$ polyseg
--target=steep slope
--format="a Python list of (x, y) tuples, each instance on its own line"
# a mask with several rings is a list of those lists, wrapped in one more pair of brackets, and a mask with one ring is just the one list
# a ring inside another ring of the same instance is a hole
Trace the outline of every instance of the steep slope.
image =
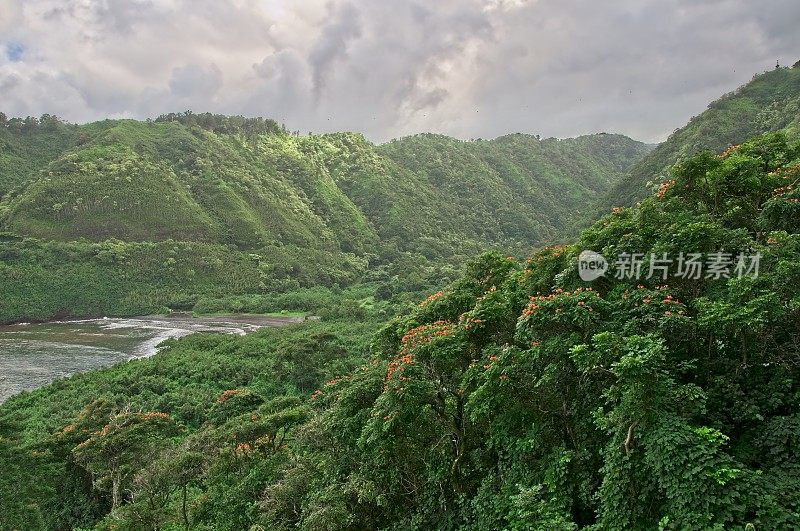
[(669, 168), (678, 161), (702, 150), (722, 151), (729, 146), (738, 144), (753, 136), (786, 128), (790, 136), (800, 134), (800, 66), (796, 65), (791, 68), (780, 68), (755, 76), (751, 82), (711, 103), (706, 111), (691, 119), (689, 123), (676, 131), (664, 142), (660, 144), (648, 155), (635, 164), (628, 175), (614, 186), (601, 201), (600, 212), (606, 212), (611, 206), (630, 205), (650, 194), (648, 182), (659, 182), (665, 177)]
[[(96, 314), (125, 315), (173, 308), (257, 311), (272, 304), (266, 299), (288, 290), (316, 286), (336, 290), (364, 279), (382, 284), (384, 296), (406, 291), (419, 291), (454, 274), (453, 264), (485, 248), (504, 248), (520, 254), (558, 234), (575, 209), (613, 184), (647, 147), (624, 137), (606, 135), (559, 141), (515, 135), (491, 141), (468, 142), (427, 134), (378, 147), (356, 133), (294, 136), (269, 120), (186, 113), (161, 117), (155, 121), (109, 120), (75, 127), (52, 119), (7, 121), (0, 131), (4, 147), (0, 154), (6, 193), (0, 205), (0, 322)], [(86, 289), (66, 289), (65, 279)]]
[(81, 140), (78, 126), (66, 124), (50, 116), (44, 116), (41, 120), (32, 118), (8, 120), (3, 113), (0, 113), (0, 198), (13, 188), (36, 174), (64, 151), (77, 145)]
[(529, 135), (515, 134), (488, 141), (465, 142), (439, 135), (423, 134), (394, 141), (379, 147), (379, 151), (428, 188), (437, 200), (437, 210), (445, 218), (438, 226), (480, 235), (482, 240), (507, 246), (522, 246), (548, 241), (557, 236), (580, 206), (598, 193), (608, 190), (628, 165), (647, 152), (649, 146), (618, 135), (596, 135), (564, 140), (551, 139), (541, 140)]
[(206, 123), (192, 115), (177, 115), (156, 122), (108, 121), (82, 126), (57, 126), (65, 140), (53, 143), (50, 150), (36, 151), (40, 134), (3, 132), (10, 144), (31, 146), (5, 150), (6, 167), (25, 159), (18, 173), (5, 180), (17, 187), (2, 204), (2, 222), (5, 229), (24, 236), (66, 241), (82, 238), (99, 241), (112, 237), (127, 241), (159, 241), (167, 239), (224, 243), (254, 249), (268, 244), (359, 253), (373, 252), (379, 238), (398, 248), (436, 258), (492, 246), (527, 247), (552, 239), (565, 226), (575, 209), (597, 194), (606, 191), (648, 147), (618, 135), (597, 135), (565, 140), (541, 140), (525, 135), (512, 135), (491, 141), (464, 142), (437, 135), (419, 135), (376, 147), (358, 134), (346, 133), (298, 137), (279, 130), (251, 131), (225, 121)]
[(254, 247), (277, 242), (311, 248), (335, 248), (333, 234), (290, 182), (275, 174), (242, 139), (234, 135), (217, 135), (196, 127), (191, 129), (179, 123), (146, 123), (126, 120), (117, 122), (81, 146), (64, 154), (46, 168), (42, 176), (33, 180), (22, 192), (8, 201), (7, 228), (18, 233), (46, 239), (70, 240), (80, 238), (99, 240), (114, 237), (125, 240), (156, 241), (167, 239), (229, 243), (242, 247)]

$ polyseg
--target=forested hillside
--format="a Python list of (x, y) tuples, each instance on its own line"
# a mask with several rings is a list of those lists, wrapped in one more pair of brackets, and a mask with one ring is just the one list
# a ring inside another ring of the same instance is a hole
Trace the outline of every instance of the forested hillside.
[[(557, 237), (575, 212), (597, 194), (608, 190), (649, 147), (620, 135), (598, 135), (562, 140), (515, 135), (490, 141), (465, 142), (433, 135), (421, 135), (377, 146), (355, 133), (298, 136), (269, 120), (187, 113), (163, 116), (154, 121), (110, 120), (77, 126), (49, 117), (21, 120), (3, 118), (0, 130), (0, 270), (7, 280), (0, 285), (0, 322), (74, 315), (120, 315), (172, 308), (192, 309), (203, 297), (261, 295), (299, 288), (347, 286), (358, 280), (395, 283), (384, 291), (417, 290), (444, 275), (451, 266), (486, 248), (522, 253)], [(65, 286), (98, 286), (98, 290), (61, 289)]]
[[(490, 252), (464, 264), (460, 278), (384, 325), (374, 312), (349, 320), (329, 320), (243, 337), (199, 335), (172, 342), (155, 357), (80, 376), (10, 399), (0, 407), (0, 456), (9, 466), (0, 477), (0, 528), (195, 529), (791, 529), (800, 527), (800, 363), (800, 231), (800, 144), (779, 133), (758, 137), (719, 154), (701, 153), (678, 165), (656, 194), (636, 206), (610, 212), (569, 245), (544, 248), (523, 261)], [(681, 276), (675, 263), (662, 275), (646, 276), (653, 257), (697, 252), (704, 261), (728, 256), (724, 273)], [(579, 278), (578, 255), (585, 248), (602, 253), (612, 265), (606, 275), (590, 283)], [(642, 253), (642, 275), (618, 274), (620, 253)], [(738, 255), (759, 256), (758, 271), (733, 269)]]
[[(165, 239), (216, 242), (249, 249), (272, 243), (361, 253), (375, 246), (378, 235), (404, 248), (419, 248), (426, 239), (474, 242), (478, 245), (519, 243), (537, 244), (555, 236), (566, 222), (567, 214), (593, 194), (606, 191), (647, 150), (647, 146), (618, 135), (598, 135), (560, 141), (515, 134), (492, 141), (465, 142), (434, 135), (419, 135), (376, 147), (358, 134), (295, 136), (276, 128), (262, 132), (234, 126), (215, 127), (214, 117), (183, 115), (150, 122), (108, 121), (78, 127), (49, 120), (31, 126), (11, 121), (4, 129), (3, 161), (18, 170), (5, 181), (24, 185), (6, 198), (4, 227), (21, 235), (62, 241), (82, 238), (97, 241), (112, 237), (127, 241), (160, 241)], [(234, 118), (215, 117), (221, 125)]]
[(612, 206), (629, 205), (648, 196), (652, 191), (647, 184), (656, 185), (666, 178), (669, 168), (678, 161), (703, 150), (721, 151), (732, 145), (736, 145), (756, 135), (784, 129), (790, 137), (800, 137), (800, 62), (791, 68), (780, 68), (757, 75), (747, 84), (709, 104), (707, 110), (691, 119), (687, 125), (678, 129), (665, 141), (636, 163), (628, 175), (612, 187), (605, 195), (601, 203), (600, 212), (607, 212)]
[(589, 200), (608, 190), (650, 147), (623, 136), (602, 134), (562, 140), (552, 138), (541, 140), (533, 136), (520, 134), (508, 135), (489, 141), (462, 142), (442, 135), (423, 134), (388, 143), (379, 147), (379, 151), (409, 172), (414, 180), (431, 189), (435, 202), (427, 210), (439, 213), (438, 227), (457, 226), (490, 242), (503, 242), (506, 249), (529, 248), (531, 242), (551, 242), (557, 239)]
[(48, 115), (43, 116), (39, 119), (29, 117), (25, 119), (8, 119), (6, 115), (0, 112), (0, 197), (15, 186), (30, 180), (53, 160), (66, 150), (74, 147), (79, 141), (78, 126), (65, 124), (56, 118)]

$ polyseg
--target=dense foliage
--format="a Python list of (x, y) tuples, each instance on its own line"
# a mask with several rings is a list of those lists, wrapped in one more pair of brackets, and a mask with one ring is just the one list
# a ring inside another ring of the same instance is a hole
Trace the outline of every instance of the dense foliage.
[(353, 133), (301, 136), (287, 132), (271, 120), (188, 113), (163, 115), (154, 121), (110, 120), (77, 126), (50, 117), (0, 120), (0, 297), (0, 323), (62, 316), (119, 315), (192, 307), (203, 299), (227, 300), (244, 295), (262, 299), (306, 287), (338, 288), (366, 281), (381, 289), (384, 297), (403, 292), (417, 292), (453, 278), (453, 267), (487, 247), (518, 251), (554, 238), (575, 208), (611, 186), (648, 147), (625, 137), (605, 134), (560, 141), (521, 136), (469, 143), (425, 134), (378, 147)]
[[(348, 322), (313, 322), (281, 329), (268, 329), (243, 337), (199, 333), (179, 342), (172, 341), (154, 358), (139, 360), (59, 381), (44, 389), (19, 395), (3, 405), (0, 414), (0, 529), (72, 528), (95, 525), (113, 507), (125, 513), (128, 528), (155, 528), (169, 516), (181, 523), (191, 515), (191, 523), (206, 522), (209, 529), (216, 529), (215, 520), (229, 518), (229, 529), (246, 529), (242, 522), (252, 520), (258, 496), (271, 477), (270, 471), (287, 458), (285, 446), (291, 439), (287, 430), (310, 417), (307, 396), (326, 380), (350, 370), (364, 358), (365, 339), (376, 326), (370, 318), (356, 323), (351, 315)], [(272, 465), (260, 461), (268, 442), (276, 456)], [(113, 527), (119, 518), (116, 514), (101, 527)], [(243, 449), (255, 445), (253, 455)]]
[[(240, 338), (202, 335), (173, 342), (156, 357), (73, 378), (11, 399), (0, 408), (0, 454), (9, 471), (0, 478), (0, 527), (194, 528), (201, 529), (709, 529), (784, 529), (800, 527), (800, 346), (797, 333), (800, 317), (800, 146), (775, 133), (716, 154), (704, 151), (680, 164), (656, 195), (634, 208), (615, 209), (570, 245), (546, 248), (523, 262), (490, 252), (469, 263), (458, 280), (382, 327), (366, 345), (373, 324), (347, 325), (345, 321), (322, 322)], [(583, 248), (614, 258), (618, 253), (761, 253), (759, 275), (616, 279), (612, 272), (590, 284), (579, 279), (576, 261)]]
[[(45, 242), (0, 235), (0, 323), (74, 316), (128, 316), (175, 310), (194, 310), (200, 313), (223, 311), (273, 312), (283, 310), (320, 310), (337, 298), (337, 305), (342, 300), (340, 285), (348, 285), (363, 277), (368, 262), (347, 254), (318, 251), (299, 253), (277, 246), (246, 253), (217, 244), (167, 241), (157, 242), (127, 242), (108, 240), (100, 243), (76, 242)], [(310, 291), (316, 294), (303, 303), (303, 294)], [(247, 295), (251, 302), (233, 302)]]

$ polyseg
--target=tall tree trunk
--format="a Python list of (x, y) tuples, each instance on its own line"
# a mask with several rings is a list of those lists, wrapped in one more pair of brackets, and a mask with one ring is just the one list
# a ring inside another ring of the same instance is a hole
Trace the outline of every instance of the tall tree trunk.
[(120, 477), (119, 473), (116, 469), (112, 471), (112, 511), (118, 507), (119, 503)]
[(190, 528), (187, 510), (187, 484), (182, 485), (182, 516), (184, 525), (187, 530)]

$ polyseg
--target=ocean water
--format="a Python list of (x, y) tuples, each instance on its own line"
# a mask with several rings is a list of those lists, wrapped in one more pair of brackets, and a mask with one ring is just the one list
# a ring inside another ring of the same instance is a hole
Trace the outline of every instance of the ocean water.
[(157, 346), (166, 339), (182, 337), (196, 332), (207, 331), (243, 335), (266, 326), (281, 326), (302, 320), (296, 318), (236, 316), (226, 317), (194, 317), (183, 315), (164, 317), (110, 318), (29, 323), (0, 326), (0, 403), (16, 393), (40, 387), (57, 379), (132, 359), (150, 356), (157, 352)]

